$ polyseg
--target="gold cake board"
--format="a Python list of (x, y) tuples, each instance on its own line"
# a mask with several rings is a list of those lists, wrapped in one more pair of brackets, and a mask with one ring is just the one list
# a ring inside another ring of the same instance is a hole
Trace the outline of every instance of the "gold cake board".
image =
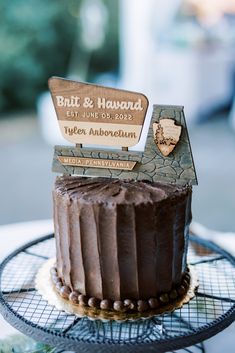
[(129, 312), (117, 312), (90, 308), (90, 307), (72, 304), (69, 300), (63, 299), (54, 288), (51, 278), (50, 271), (56, 262), (55, 258), (48, 259), (39, 270), (36, 276), (35, 283), (35, 287), (41, 296), (51, 305), (55, 306), (57, 310), (61, 310), (69, 314), (73, 314), (78, 317), (82, 317), (86, 316), (92, 320), (104, 320), (102, 321), (110, 320), (123, 321), (145, 319), (164, 313), (170, 313), (188, 303), (194, 296), (199, 284), (198, 278), (196, 273), (192, 266), (189, 266), (190, 280), (190, 284), (187, 293), (174, 301), (158, 308), (153, 310), (149, 310), (145, 312), (137, 312), (133, 313)]

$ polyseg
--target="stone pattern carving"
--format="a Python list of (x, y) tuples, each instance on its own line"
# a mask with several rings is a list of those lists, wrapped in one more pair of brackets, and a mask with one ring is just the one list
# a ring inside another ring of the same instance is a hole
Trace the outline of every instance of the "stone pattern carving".
[[(147, 138), (145, 152), (123, 151), (117, 151), (83, 148), (60, 146), (56, 146), (53, 161), (53, 171), (65, 174), (75, 174), (83, 176), (96, 176), (112, 178), (128, 179), (158, 181), (183, 185), (188, 184), (192, 185), (197, 184), (197, 180), (190, 143), (183, 110), (183, 106), (166, 106), (154, 105), (153, 113)], [(167, 157), (164, 157), (154, 142), (153, 123), (158, 123), (161, 118), (170, 118), (175, 120), (176, 124), (182, 126), (182, 130), (180, 139), (175, 148)], [(71, 166), (62, 165), (57, 158), (59, 156), (84, 157), (123, 160), (137, 161), (138, 162), (132, 171), (125, 171), (121, 170)]]

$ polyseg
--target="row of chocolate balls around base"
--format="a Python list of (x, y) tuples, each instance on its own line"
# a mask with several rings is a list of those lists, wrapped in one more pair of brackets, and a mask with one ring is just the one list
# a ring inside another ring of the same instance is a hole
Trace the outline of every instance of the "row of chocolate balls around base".
[(95, 309), (109, 310), (113, 310), (118, 312), (135, 311), (142, 312), (156, 309), (169, 303), (186, 294), (189, 287), (190, 281), (190, 276), (188, 268), (187, 271), (183, 276), (181, 285), (173, 289), (168, 293), (163, 293), (158, 296), (159, 297), (151, 298), (148, 300), (133, 300), (129, 299), (121, 300), (114, 301), (109, 299), (105, 299), (101, 300), (97, 298), (93, 297), (88, 297), (82, 294), (77, 291), (72, 291), (69, 287), (64, 285), (60, 277), (58, 276), (56, 267), (52, 267), (50, 271), (52, 281), (56, 290), (62, 298), (69, 300), (74, 305), (88, 306)]

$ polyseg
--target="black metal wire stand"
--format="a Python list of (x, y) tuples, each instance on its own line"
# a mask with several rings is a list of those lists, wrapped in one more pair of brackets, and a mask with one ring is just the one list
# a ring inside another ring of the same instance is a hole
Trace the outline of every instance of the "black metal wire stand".
[(213, 243), (191, 235), (188, 258), (190, 263), (195, 269), (199, 277), (200, 285), (195, 298), (181, 308), (170, 314), (163, 314), (150, 319), (130, 322), (121, 322), (109, 321), (105, 322), (98, 320), (93, 321), (88, 318), (79, 318), (65, 313), (48, 304), (36, 291), (34, 282), (37, 271), (48, 258), (55, 256), (55, 249), (53, 233), (27, 244), (15, 251), (4, 260), (0, 266), (0, 311), (6, 320), (19, 330), (35, 339), (59, 348), (57, 352), (61, 352), (65, 349), (80, 352), (145, 352), (174, 352), (180, 348), (180, 352), (206, 352), (202, 341), (211, 337), (225, 328), (235, 320), (235, 258)]

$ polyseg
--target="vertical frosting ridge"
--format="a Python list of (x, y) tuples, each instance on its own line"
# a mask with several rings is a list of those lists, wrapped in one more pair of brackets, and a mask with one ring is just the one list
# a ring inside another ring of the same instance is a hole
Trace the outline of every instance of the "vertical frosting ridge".
[[(80, 226), (82, 250), (82, 254), (85, 277), (86, 287), (86, 294), (88, 293), (92, 296), (100, 297), (102, 292), (100, 268), (99, 263), (99, 258), (97, 242), (97, 234), (94, 217), (93, 210), (91, 205), (87, 205), (87, 207), (82, 206), (80, 214)], [(90, 220), (89, 222), (86, 220)]]
[[(61, 268), (62, 276), (65, 285), (69, 286), (71, 285), (70, 276), (70, 270), (71, 272), (70, 263), (70, 253), (69, 249), (70, 247), (68, 221), (69, 223), (68, 206), (69, 199), (68, 197), (62, 198), (59, 197), (57, 201), (58, 201), (58, 222), (60, 234), (58, 239), (60, 244), (61, 256)], [(63, 260), (66, 259), (66, 261)]]
[(138, 206), (138, 204), (135, 208), (135, 219), (136, 239), (137, 243), (138, 269), (139, 295), (140, 298), (146, 299), (152, 296), (153, 298), (156, 294), (157, 283), (156, 278), (156, 251), (155, 222), (155, 207), (151, 205)]
[(71, 287), (72, 287), (71, 276), (72, 269), (71, 265), (72, 257), (71, 250), (72, 246), (71, 239), (71, 227), (72, 225), (70, 221), (70, 207), (71, 205), (69, 200), (66, 205), (66, 228), (68, 247), (68, 256), (69, 258), (67, 272), (67, 279), (66, 284)]
[(57, 201), (58, 199), (57, 195), (55, 191), (53, 191), (53, 210), (54, 224), (56, 247), (56, 256), (57, 270), (60, 277), (62, 277), (62, 267), (61, 248), (61, 244), (62, 238), (60, 234), (61, 234), (59, 226), (59, 218), (58, 216), (59, 206)]
[(184, 272), (186, 271), (187, 263), (188, 242), (189, 242), (189, 226), (192, 219), (191, 206), (191, 201), (192, 195), (193, 194), (189, 193), (186, 199), (185, 219), (184, 238), (184, 244), (185, 244), (182, 256), (182, 272)]
[[(63, 279), (63, 283), (83, 294), (101, 299), (123, 300), (128, 298), (133, 299), (146, 299), (171, 290), (172, 286), (179, 284), (186, 269), (186, 259), (188, 239), (188, 229), (191, 218), (191, 188), (172, 189), (171, 194), (164, 199), (153, 196), (155, 192), (163, 197), (158, 183), (156, 191), (153, 184), (144, 183), (119, 181), (111, 182), (74, 179), (66, 177), (64, 181), (60, 180), (53, 193), (54, 209), (54, 216), (58, 274)], [(150, 201), (145, 202), (145, 192)], [(162, 191), (170, 187), (163, 185)], [(104, 202), (104, 192), (107, 194)], [(138, 196), (132, 196), (137, 192)]]
[(80, 292), (85, 294), (86, 290), (86, 286), (84, 266), (83, 260), (82, 243), (80, 227), (80, 207), (77, 202), (73, 202), (72, 204), (70, 224), (71, 231), (71, 235), (70, 239), (72, 245), (71, 248), (71, 269), (79, 269), (79, 271), (71, 271), (71, 276), (72, 288), (77, 290)]
[(140, 291), (139, 272), (139, 259), (138, 244), (138, 240), (136, 232), (136, 210), (135, 205), (132, 205), (130, 210), (131, 214), (132, 224), (132, 231), (133, 251), (133, 267), (134, 271), (133, 272), (134, 278), (136, 282), (136, 298), (140, 298)]
[(138, 279), (136, 257), (136, 242), (135, 237), (133, 232), (134, 224), (134, 213), (132, 205), (117, 205), (117, 228), (118, 250), (118, 257), (120, 280), (120, 298), (135, 298), (138, 291)]
[(186, 219), (185, 214), (186, 208), (186, 204), (187, 200), (183, 200), (176, 206), (175, 207), (175, 223), (173, 229), (173, 249), (172, 270), (172, 282), (176, 285), (180, 283), (181, 282), (182, 272), (182, 259), (185, 247), (185, 239), (184, 232)]
[(172, 270), (173, 248), (173, 233), (174, 219), (174, 215), (171, 204), (169, 204), (167, 209), (159, 207), (156, 217), (157, 217), (156, 224), (157, 229), (156, 233), (157, 241), (156, 239), (157, 244), (156, 261), (157, 261), (156, 268), (157, 276), (158, 290), (163, 292), (167, 292), (171, 289), (172, 283)]
[(97, 278), (96, 278), (99, 283), (100, 287), (100, 297), (103, 298), (104, 288), (103, 289), (104, 284), (103, 283), (103, 279), (104, 277), (102, 271), (103, 273), (102, 259), (104, 255), (105, 254), (102, 254), (101, 246), (100, 231), (100, 226), (99, 228), (100, 222), (100, 208), (99, 206), (94, 204), (93, 206), (92, 204), (92, 210), (93, 212), (95, 229), (97, 246), (97, 258), (96, 262), (97, 272)]
[(103, 282), (103, 289), (102, 298), (109, 298), (113, 300), (117, 300), (121, 297), (120, 276), (120, 270), (118, 252), (119, 254), (118, 234), (117, 221), (117, 217), (118, 213), (116, 204), (109, 207), (105, 207), (102, 205), (100, 205), (99, 220), (100, 227), (99, 240), (100, 247), (101, 265), (101, 270)]

